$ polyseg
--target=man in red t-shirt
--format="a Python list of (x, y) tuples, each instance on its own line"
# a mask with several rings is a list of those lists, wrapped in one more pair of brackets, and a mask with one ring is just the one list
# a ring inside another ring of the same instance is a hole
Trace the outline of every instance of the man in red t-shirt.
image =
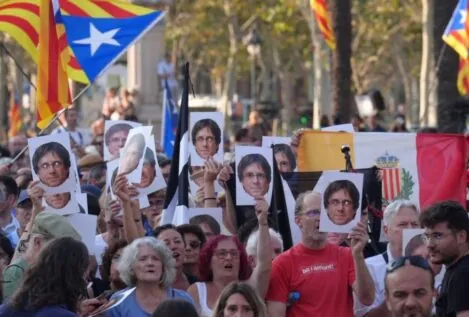
[[(363, 250), (368, 241), (368, 236), (365, 226), (359, 222), (350, 234), (351, 240), (351, 247), (340, 247), (327, 242), (327, 234), (319, 231), (321, 204), (321, 194), (310, 191), (300, 195), (297, 200), (295, 208), (295, 221), (302, 233), (302, 242), (278, 256), (273, 262), (270, 284), (266, 299), (268, 303), (269, 317), (299, 317), (310, 316), (333, 317), (353, 317), (353, 291), (358, 299), (365, 305), (371, 305), (374, 300), (374, 284), (364, 260)], [(291, 293), (298, 293), (300, 297), (293, 301), (289, 299)]]

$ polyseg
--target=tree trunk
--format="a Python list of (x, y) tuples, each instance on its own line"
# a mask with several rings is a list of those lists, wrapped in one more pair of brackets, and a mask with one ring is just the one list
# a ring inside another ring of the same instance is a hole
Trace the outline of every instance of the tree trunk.
[(339, 119), (341, 123), (347, 123), (351, 120), (353, 108), (353, 98), (351, 89), (352, 79), (351, 57), (352, 51), (351, 47), (352, 43), (351, 5), (351, 0), (334, 0), (329, 2), (332, 15), (332, 20), (333, 28), (336, 39), (337, 48), (333, 53), (333, 70), (332, 74), (333, 88), (333, 105), (335, 116)]
[[(457, 116), (458, 109), (455, 108), (454, 103), (459, 97), (457, 86), (457, 79), (459, 58), (456, 52), (452, 49), (448, 47), (444, 50), (443, 55), (440, 57), (444, 43), (442, 39), (442, 35), (449, 21), (458, 2), (457, 0), (447, 0), (443, 1), (435, 1), (434, 6), (434, 26), (433, 30), (434, 44), (434, 59), (436, 64), (441, 57), (441, 62), (437, 67), (437, 86), (436, 90), (437, 98), (437, 103), (438, 127), (441, 132), (450, 133), (457, 133), (463, 132), (456, 129), (457, 125), (454, 125), (454, 120)], [(429, 111), (429, 118), (431, 119), (431, 110)], [(431, 120), (429, 120), (429, 124), (432, 124)]]
[(399, 73), (403, 83), (405, 99), (405, 104), (406, 118), (409, 124), (412, 120), (411, 115), (412, 91), (412, 77), (409, 71), (409, 66), (407, 63), (407, 59), (403, 48), (401, 35), (400, 33), (396, 35), (394, 43), (394, 56)]
[(434, 73), (433, 48), (434, 44), (433, 41), (434, 13), (434, 0), (422, 0), (422, 54), (420, 78), (420, 110), (419, 114), (420, 120), (420, 125), (428, 126), (429, 95), (432, 88), (435, 89), (436, 82), (436, 78), (432, 76)]
[(230, 0), (224, 0), (224, 7), (225, 13), (229, 20), (228, 26), (229, 42), (230, 42), (229, 53), (230, 53), (228, 58), (223, 86), (223, 90), (219, 107), (225, 114), (225, 126), (227, 131), (231, 131), (230, 128), (230, 121), (228, 115), (229, 111), (230, 103), (233, 98), (235, 88), (236, 80), (236, 54), (238, 49), (238, 45), (240, 38), (240, 29), (238, 21), (238, 18), (234, 12), (232, 12), (232, 5)]
[(316, 24), (316, 20), (312, 12), (310, 5), (309, 0), (300, 0), (300, 4), (301, 11), (307, 22), (310, 30), (311, 39), (314, 49), (314, 54), (313, 59), (314, 63), (313, 78), (313, 119), (313, 129), (320, 129), (320, 120), (322, 115), (326, 115), (330, 118), (332, 114), (331, 111), (331, 89), (330, 66), (330, 60), (329, 56), (330, 50), (326, 44)]

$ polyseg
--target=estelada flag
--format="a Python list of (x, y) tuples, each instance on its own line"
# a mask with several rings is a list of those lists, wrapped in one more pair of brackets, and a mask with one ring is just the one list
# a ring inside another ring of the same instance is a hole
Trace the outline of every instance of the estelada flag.
[(298, 165), (300, 171), (344, 170), (344, 157), (341, 151), (341, 145), (350, 145), (350, 154), (354, 168), (366, 168), (375, 166), (383, 170), (383, 197), (386, 203), (396, 199), (409, 199), (424, 209), (433, 203), (444, 200), (456, 200), (465, 206), (466, 200), (466, 141), (463, 135), (437, 134), (395, 133), (347, 133), (307, 131), (302, 137), (298, 152)]

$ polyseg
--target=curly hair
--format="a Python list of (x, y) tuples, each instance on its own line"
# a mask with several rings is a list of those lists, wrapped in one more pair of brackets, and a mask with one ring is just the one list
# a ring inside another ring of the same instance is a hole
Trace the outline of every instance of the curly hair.
[(89, 255), (86, 246), (81, 242), (69, 237), (64, 237), (51, 240), (40, 253), (38, 258), (25, 274), (25, 278), (19, 287), (13, 295), (10, 303), (14, 311), (27, 310), (37, 311), (46, 306), (61, 305), (65, 306), (69, 311), (76, 312), (79, 300), (86, 296), (86, 282), (83, 277), (89, 265)]
[(252, 270), (251, 266), (249, 265), (248, 258), (245, 248), (236, 236), (218, 235), (210, 239), (209, 239), (201, 251), (199, 261), (200, 281), (205, 282), (209, 282), (213, 280), (213, 273), (211, 263), (212, 258), (215, 250), (220, 242), (224, 240), (230, 239), (236, 244), (237, 248), (240, 253), (240, 264), (238, 278), (241, 282), (247, 280), (251, 276)]
[(105, 250), (105, 251), (102, 256), (102, 265), (103, 269), (102, 272), (102, 276), (103, 280), (109, 281), (110, 279), (110, 271), (113, 258), (116, 253), (120, 250), (124, 248), (128, 245), (127, 241), (121, 239), (114, 242), (109, 245)]
[(119, 272), (122, 280), (129, 286), (136, 286), (137, 281), (133, 267), (137, 259), (140, 246), (147, 246), (152, 249), (157, 253), (159, 259), (163, 265), (163, 269), (160, 279), (160, 286), (165, 289), (169, 288), (175, 280), (176, 272), (175, 265), (175, 261), (170, 250), (168, 248), (164, 242), (153, 237), (143, 237), (135, 240), (130, 244), (124, 248), (122, 255), (118, 262), (117, 269)]

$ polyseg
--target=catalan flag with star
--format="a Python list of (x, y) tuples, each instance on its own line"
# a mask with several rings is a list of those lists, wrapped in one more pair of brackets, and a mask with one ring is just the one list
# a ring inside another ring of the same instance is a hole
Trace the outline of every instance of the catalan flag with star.
[(54, 0), (55, 16), (59, 40), (63, 49), (61, 57), (64, 64), (69, 66), (67, 70), (70, 77), (77, 81), (87, 84), (91, 83), (119, 58), (133, 44), (163, 18), (164, 12), (150, 9), (115, 0)]
[(452, 48), (459, 54), (461, 58), (465, 59), (469, 59), (468, 47), (469, 49), (469, 20), (467, 19), (468, 5), (468, 0), (460, 0), (445, 31), (443, 35), (443, 39), (446, 44)]
[(322, 34), (326, 42), (330, 49), (335, 50), (336, 46), (336, 42), (332, 27), (331, 21), (328, 9), (326, 0), (310, 0), (311, 8), (315, 14), (317, 23)]

